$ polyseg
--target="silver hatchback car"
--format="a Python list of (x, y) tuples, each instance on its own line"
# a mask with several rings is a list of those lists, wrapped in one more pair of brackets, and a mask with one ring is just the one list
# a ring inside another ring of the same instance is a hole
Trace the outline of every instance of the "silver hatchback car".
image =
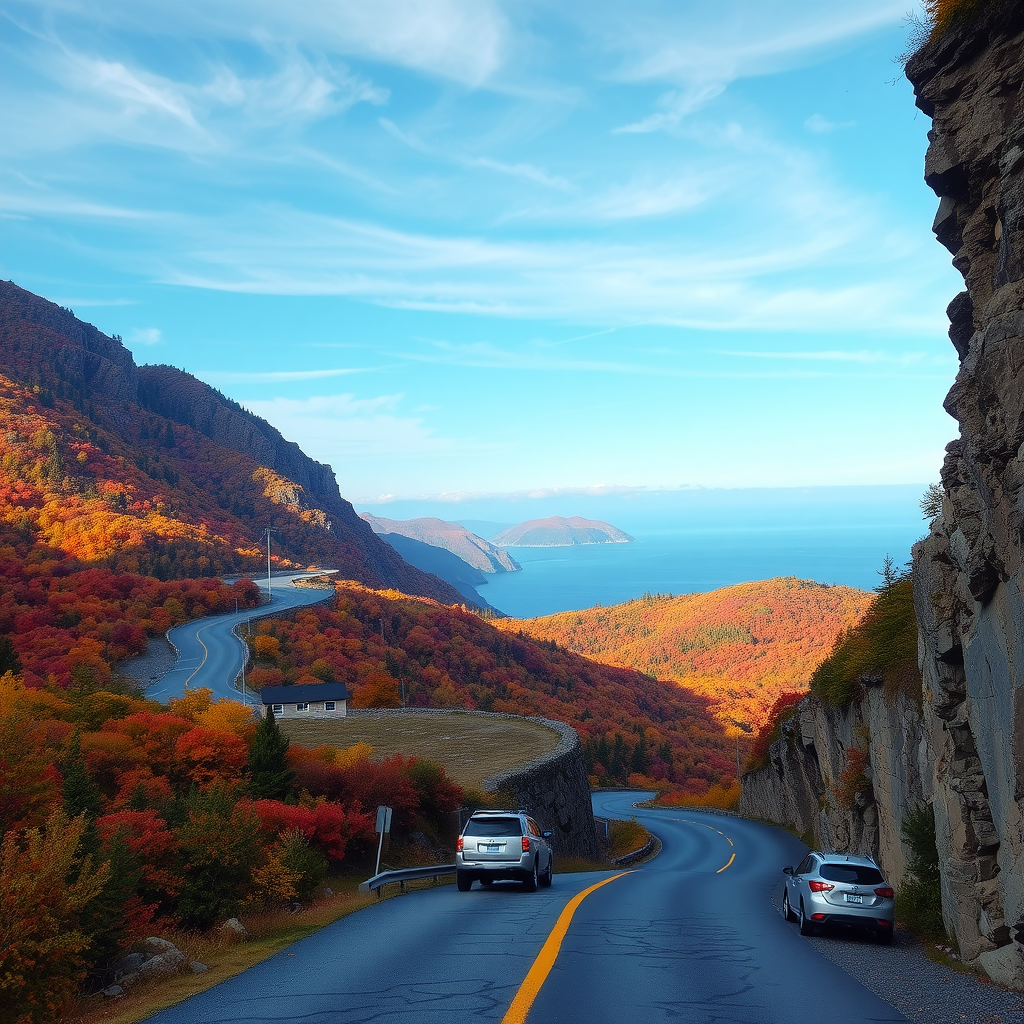
[(783, 898), (783, 912), (787, 921), (799, 920), (801, 935), (813, 934), (818, 927), (832, 924), (851, 926), (871, 931), (879, 943), (892, 943), (894, 924), (894, 892), (873, 858), (841, 854), (828, 854), (812, 850), (797, 867), (785, 867), (782, 872), (787, 876)]
[(542, 830), (526, 811), (475, 811), (456, 841), (456, 878), (458, 891), (469, 891), (475, 879), (487, 886), (500, 879), (517, 879), (522, 881), (527, 891), (535, 891), (539, 885), (551, 886), (553, 874), (553, 851), (550, 841), (553, 833)]

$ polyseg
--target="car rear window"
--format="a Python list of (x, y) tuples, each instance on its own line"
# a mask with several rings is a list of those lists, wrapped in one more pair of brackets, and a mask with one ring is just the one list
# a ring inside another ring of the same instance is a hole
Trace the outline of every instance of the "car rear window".
[(884, 881), (883, 876), (877, 868), (847, 863), (823, 863), (818, 871), (821, 877), (829, 881), (865, 885), (874, 885)]
[(471, 818), (465, 829), (464, 835), (483, 837), (496, 837), (518, 835), (522, 834), (519, 818), (487, 818), (481, 819)]

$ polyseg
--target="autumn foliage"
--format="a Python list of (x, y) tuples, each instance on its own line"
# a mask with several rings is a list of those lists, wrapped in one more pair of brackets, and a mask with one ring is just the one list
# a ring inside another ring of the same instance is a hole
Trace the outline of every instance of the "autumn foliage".
[[(708, 711), (708, 700), (632, 670), (599, 664), (547, 642), (499, 629), (466, 610), (386, 592), (372, 591), (353, 583), (339, 583), (335, 605), (304, 609), (288, 620), (263, 620), (251, 644), (255, 661), (248, 678), (255, 685), (343, 681), (353, 695), (352, 705), (466, 708), (522, 715), (539, 715), (570, 723), (581, 735), (588, 770), (598, 784), (626, 783), (633, 772), (685, 786), (696, 795), (724, 778), (735, 776), (734, 743)], [(330, 786), (331, 773), (318, 766), (300, 765), (296, 771), (312, 785)]]
[(504, 631), (521, 631), (605, 663), (631, 668), (660, 679), (670, 680), (711, 700), (718, 719), (748, 730), (763, 727), (779, 694), (806, 689), (814, 670), (827, 657), (837, 639), (858, 621), (872, 602), (871, 595), (855, 589), (788, 578), (730, 586), (704, 594), (648, 596), (612, 607), (599, 607), (528, 620), (498, 620), (495, 626)]
[(288, 748), (289, 783), (281, 799), (257, 799), (250, 793), (248, 763), (257, 725), (252, 712), (235, 701), (212, 701), (209, 690), (194, 691), (167, 707), (127, 694), (28, 687), (10, 671), (0, 679), (0, 1000), (18, 1009), (14, 1019), (28, 1023), (49, 1020), (86, 979), (128, 943), (165, 925), (205, 929), (249, 906), (311, 896), (328, 871), (351, 864), (366, 870), (373, 845), (374, 813), (379, 802), (396, 807), (392, 840), (402, 844), (413, 831), (440, 836), (463, 794), (438, 766), (410, 757), (375, 761), (365, 743), (349, 750)]

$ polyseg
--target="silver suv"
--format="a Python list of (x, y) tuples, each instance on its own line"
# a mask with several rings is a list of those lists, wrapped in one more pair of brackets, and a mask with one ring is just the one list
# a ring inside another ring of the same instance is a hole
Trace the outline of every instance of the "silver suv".
[(527, 891), (535, 891), (539, 885), (548, 886), (552, 885), (553, 869), (552, 831), (542, 831), (526, 811), (480, 810), (472, 815), (457, 840), (456, 853), (456, 876), (458, 891), (468, 891), (475, 879), (487, 886), (500, 879), (519, 879)]
[(872, 931), (878, 943), (892, 943), (894, 923), (894, 891), (872, 858), (840, 854), (827, 854), (812, 850), (797, 867), (783, 867), (786, 878), (783, 900), (783, 912), (787, 921), (799, 920), (801, 935), (814, 934), (818, 927), (833, 924), (852, 926)]

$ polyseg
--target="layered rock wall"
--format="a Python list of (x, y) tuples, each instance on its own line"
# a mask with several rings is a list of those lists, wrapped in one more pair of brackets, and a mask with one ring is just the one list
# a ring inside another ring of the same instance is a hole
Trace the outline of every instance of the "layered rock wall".
[[(910, 854), (902, 839), (902, 823), (909, 810), (932, 799), (931, 761), (921, 713), (916, 701), (901, 692), (888, 697), (880, 686), (867, 686), (859, 699), (842, 708), (828, 706), (812, 695), (801, 701), (793, 718), (783, 724), (781, 739), (770, 747), (768, 765), (744, 777), (740, 808), (743, 814), (784, 824), (823, 849), (875, 857), (892, 883), (898, 886), (906, 875)], [(853, 777), (851, 750), (864, 755), (863, 778)]]
[(925, 690), (925, 727), (933, 759), (934, 797), (946, 923), (968, 959), (976, 958), (994, 978), (1024, 988), (1024, 599), (1021, 592), (1021, 540), (1024, 529), (1024, 79), (1024, 6), (1003, 0), (972, 6), (942, 35), (928, 42), (907, 66), (919, 107), (933, 119), (924, 177), (940, 198), (934, 231), (965, 278), (966, 288), (950, 305), (950, 336), (962, 364), (944, 405), (960, 426), (959, 437), (948, 445), (942, 472), (944, 500), (927, 538), (914, 547), (915, 605), (920, 626), (919, 655)]
[[(743, 811), (809, 831), (822, 846), (875, 853), (897, 886), (907, 866), (898, 828), (908, 806), (927, 800), (934, 807), (945, 924), (965, 959), (981, 965), (995, 981), (1024, 990), (1024, 582), (1022, 560), (1024, 522), (1024, 5), (1010, 0), (985, 0), (960, 5), (949, 26), (926, 43), (906, 67), (920, 109), (933, 119), (924, 177), (940, 198), (933, 230), (949, 251), (967, 286), (949, 305), (950, 335), (961, 365), (944, 407), (959, 423), (959, 437), (949, 444), (941, 475), (944, 495), (940, 512), (913, 551), (913, 575), (923, 693), (921, 709), (869, 688), (846, 709), (828, 709), (809, 698), (772, 749), (769, 765), (744, 780)], [(838, 754), (853, 739), (867, 752), (869, 786), (850, 807), (832, 799), (844, 761)]]

